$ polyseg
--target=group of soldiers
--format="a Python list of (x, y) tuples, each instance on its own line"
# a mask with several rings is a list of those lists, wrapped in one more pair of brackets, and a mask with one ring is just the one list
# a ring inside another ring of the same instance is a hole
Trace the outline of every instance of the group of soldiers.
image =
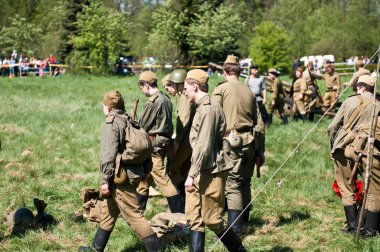
[[(149, 198), (149, 187), (153, 182), (167, 199), (169, 208), (172, 213), (184, 213), (190, 229), (189, 235), (190, 251), (204, 251), (205, 243), (205, 225), (216, 234), (229, 251), (246, 251), (239, 236), (243, 234), (249, 218), (249, 208), (251, 201), (251, 181), (255, 165), (258, 170), (265, 161), (265, 148), (264, 125), (254, 93), (245, 85), (239, 81), (240, 69), (237, 57), (229, 54), (223, 66), (223, 76), (225, 81), (217, 86), (209, 96), (208, 73), (197, 68), (188, 72), (179, 69), (164, 77), (161, 83), (170, 95), (174, 96), (177, 103), (177, 111), (175, 131), (172, 122), (172, 103), (169, 97), (158, 89), (158, 78), (152, 71), (146, 71), (140, 74), (138, 84), (143, 94), (149, 98), (140, 116), (139, 125), (147, 132), (154, 148), (151, 158), (139, 165), (124, 164), (119, 157), (123, 147), (124, 131), (127, 121), (122, 119), (125, 112), (124, 100), (118, 91), (112, 91), (106, 94), (103, 100), (103, 111), (106, 119), (102, 129), (101, 146), (101, 193), (105, 199), (102, 204), (101, 221), (91, 246), (79, 248), (83, 251), (104, 251), (117, 218), (120, 213), (131, 227), (142, 240), (147, 251), (160, 251), (160, 242), (143, 214)], [(126, 170), (127, 180), (122, 184), (114, 183), (116, 166)], [(228, 214), (228, 221), (224, 222), (223, 215), (226, 210)]]
[[(262, 117), (265, 124), (269, 125), (272, 123), (273, 113), (277, 110), (283, 124), (288, 124), (286, 112), (284, 109), (285, 99), (288, 95), (293, 99), (293, 103), (292, 112), (295, 119), (299, 119), (303, 121), (307, 120), (314, 121), (314, 113), (329, 111), (334, 112), (336, 108), (337, 103), (341, 86), (339, 75), (335, 71), (333, 64), (329, 63), (326, 66), (326, 72), (320, 75), (314, 68), (313, 62), (309, 62), (304, 70), (301, 66), (294, 70), (294, 78), (288, 94), (287, 94), (285, 85), (279, 78), (279, 72), (274, 68), (268, 69), (268, 76), (259, 76), (258, 66), (254, 65), (250, 67), (251, 75), (245, 80), (245, 84), (255, 93)], [(323, 79), (326, 84), (326, 90), (323, 97), (317, 84), (317, 79)], [(267, 94), (266, 93), (267, 89), (265, 83), (266, 80), (271, 83), (268, 87), (268, 90), (271, 94), (268, 108), (265, 107)], [(358, 61), (358, 65), (362, 64)]]

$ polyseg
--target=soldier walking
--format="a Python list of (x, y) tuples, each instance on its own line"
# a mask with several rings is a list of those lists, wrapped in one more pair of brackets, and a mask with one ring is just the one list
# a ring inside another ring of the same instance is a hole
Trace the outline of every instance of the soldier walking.
[(295, 79), (292, 86), (293, 100), (294, 101), (293, 108), (294, 115), (299, 115), (300, 119), (304, 122), (305, 122), (306, 116), (306, 112), (304, 102), (305, 97), (307, 88), (306, 83), (306, 81), (302, 78), (302, 67), (299, 67), (295, 69)]
[(111, 91), (104, 96), (103, 103), (103, 111), (106, 117), (106, 120), (102, 128), (100, 155), (101, 185), (101, 194), (104, 199), (101, 204), (101, 218), (99, 226), (91, 246), (85, 247), (80, 247), (80, 251), (104, 251), (117, 219), (121, 213), (123, 217), (131, 227), (143, 241), (147, 251), (159, 251), (159, 241), (148, 222), (144, 217), (142, 212), (139, 208), (139, 204), (136, 195), (136, 188), (142, 176), (125, 177), (125, 181), (118, 183), (114, 182), (115, 176), (122, 169), (128, 170), (135, 171), (136, 175), (143, 171), (142, 165), (132, 165), (121, 162), (121, 154), (125, 148), (125, 130), (126, 124), (124, 102), (122, 97), (118, 91)]
[(228, 227), (222, 218), (225, 200), (224, 190), (228, 172), (233, 166), (229, 162), (228, 156), (221, 148), (221, 144), (226, 128), (226, 121), (223, 110), (218, 104), (211, 100), (207, 93), (208, 89), (208, 74), (202, 70), (196, 69), (188, 72), (185, 82), (185, 93), (189, 100), (197, 106), (190, 133), (190, 142), (193, 150), (191, 160), (191, 167), (185, 183), (186, 193), (186, 209), (185, 213), (190, 227), (190, 251), (195, 252), (204, 251), (205, 239), (205, 224), (218, 236), (229, 251), (239, 252), (240, 251), (246, 251), (239, 238), (231, 228), (227, 230)]
[(325, 111), (329, 109), (332, 106), (331, 110), (334, 111), (338, 97), (339, 97), (340, 85), (340, 79), (339, 75), (335, 72), (334, 66), (332, 64), (328, 64), (326, 67), (326, 72), (327, 73), (323, 74), (323, 79), (325, 80), (326, 86), (326, 91), (324, 96), (323, 97), (323, 101), (322, 110)]
[(157, 185), (161, 192), (167, 199), (171, 213), (183, 213), (183, 200), (176, 187), (171, 180), (167, 173), (164, 161), (167, 149), (169, 145), (173, 130), (172, 119), (172, 104), (169, 98), (157, 88), (157, 77), (152, 71), (145, 71), (139, 75), (139, 86), (144, 95), (149, 97), (148, 102), (145, 106), (141, 114), (139, 124), (148, 133), (153, 144), (154, 148), (152, 156), (152, 169), (149, 176), (145, 180), (141, 181), (137, 191), (137, 196), (139, 200), (141, 208), (145, 210), (149, 194), (149, 187), (153, 182)]
[(223, 65), (223, 76), (227, 82), (222, 83), (215, 88), (211, 98), (223, 108), (227, 123), (227, 129), (225, 135), (226, 143), (230, 146), (229, 155), (233, 162), (234, 168), (229, 172), (226, 187), (226, 194), (228, 210), (228, 224), (231, 225), (235, 222), (233, 226), (234, 230), (238, 235), (242, 235), (242, 226), (249, 221), (249, 210), (245, 211), (243, 216), (238, 218), (241, 214), (243, 209), (249, 205), (251, 201), (251, 179), (254, 170), (255, 162), (259, 165), (258, 170), (264, 161), (264, 125), (259, 112), (254, 94), (250, 91), (248, 87), (239, 81), (240, 67), (237, 59), (234, 55), (229, 55)]
[(268, 71), (269, 73), (269, 77), (273, 82), (271, 86), (270, 92), (271, 92), (270, 102), (268, 106), (268, 124), (269, 126), (272, 122), (273, 114), (276, 109), (278, 111), (283, 122), (283, 124), (288, 124), (288, 120), (286, 115), (284, 111), (284, 98), (285, 94), (282, 81), (279, 78), (279, 73), (276, 69), (272, 68), (271, 67)]
[(308, 62), (308, 63), (306, 68), (302, 74), (302, 77), (306, 82), (307, 89), (305, 99), (304, 98), (305, 103), (305, 107), (308, 117), (309, 120), (312, 121), (314, 120), (314, 115), (316, 108), (320, 106), (322, 101), (322, 98), (317, 84), (316, 79), (322, 79), (322, 76), (318, 73), (316, 71), (312, 62)]

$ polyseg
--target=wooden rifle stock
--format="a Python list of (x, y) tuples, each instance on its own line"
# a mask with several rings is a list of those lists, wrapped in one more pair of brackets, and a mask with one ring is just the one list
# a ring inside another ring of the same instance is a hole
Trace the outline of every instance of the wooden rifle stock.
[(131, 115), (131, 119), (134, 120), (136, 119), (137, 109), (139, 101), (138, 97), (137, 99), (136, 97), (133, 103), (133, 107)]
[(359, 154), (356, 160), (355, 159), (355, 164), (351, 173), (351, 174), (350, 178), (348, 182), (351, 186), (353, 184), (353, 180), (356, 179), (356, 178), (358, 167), (363, 155), (363, 153), (359, 153)]

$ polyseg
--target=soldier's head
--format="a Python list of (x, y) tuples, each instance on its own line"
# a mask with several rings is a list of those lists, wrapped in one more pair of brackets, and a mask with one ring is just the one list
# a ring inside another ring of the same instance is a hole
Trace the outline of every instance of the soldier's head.
[(364, 66), (364, 62), (361, 60), (357, 60), (355, 64), (355, 67), (358, 71), (359, 68), (363, 68)]
[(301, 77), (302, 76), (303, 68), (301, 67), (297, 67), (295, 71), (295, 75), (297, 79)]
[(174, 84), (169, 80), (170, 74), (167, 74), (161, 81), (161, 83), (165, 90), (171, 95), (175, 96), (176, 92)]
[(334, 66), (331, 64), (327, 64), (326, 69), (326, 71), (327, 73), (332, 75), (334, 72)]
[(308, 61), (307, 66), (308, 69), (310, 70), (314, 70), (314, 66), (312, 61)]
[(141, 90), (144, 94), (144, 95), (148, 97), (152, 95), (152, 93), (158, 90), (157, 87), (157, 78), (156, 74), (151, 71), (145, 71), (141, 73), (139, 77), (139, 83), (138, 83)]
[(228, 55), (223, 65), (223, 76), (226, 80), (230, 77), (234, 77), (236, 78), (240, 76), (241, 70), (237, 57), (233, 55)]
[(253, 65), (250, 67), (250, 71), (251, 75), (256, 76), (258, 76), (259, 72), (258, 67), (258, 65)]
[(178, 70), (174, 70), (169, 76), (169, 82), (167, 86), (165, 88), (171, 95), (175, 96), (178, 92), (182, 92), (184, 88), (184, 80), (185, 82), (187, 72), (185, 70), (181, 69), (176, 69)]
[(279, 72), (274, 68), (270, 68), (268, 71), (269, 75), (272, 79), (274, 79), (279, 76)]
[(357, 94), (361, 94), (365, 92), (367, 92), (374, 93), (375, 83), (376, 83), (376, 79), (370, 75), (363, 75), (358, 78), (358, 81), (356, 85), (357, 90)]
[(103, 99), (103, 114), (104, 112), (105, 116), (108, 116), (111, 111), (115, 109), (119, 109), (120, 110), (125, 111), (125, 107), (123, 98), (119, 92), (119, 91), (115, 90), (117, 91), (111, 91), (105, 94), (104, 98)]
[(186, 96), (190, 101), (194, 103), (195, 102), (205, 94), (207, 94), (208, 90), (208, 73), (200, 69), (195, 69), (188, 72), (185, 80), (184, 87), (184, 92)]

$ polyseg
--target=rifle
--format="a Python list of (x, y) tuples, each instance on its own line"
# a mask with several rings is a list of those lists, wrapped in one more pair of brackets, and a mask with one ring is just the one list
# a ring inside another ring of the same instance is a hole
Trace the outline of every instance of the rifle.
[(363, 153), (360, 152), (356, 160), (355, 159), (355, 164), (351, 173), (351, 174), (350, 178), (348, 182), (351, 186), (353, 181), (356, 177), (356, 176), (359, 164), (363, 156)]
[(137, 109), (139, 101), (139, 99), (137, 98), (135, 98), (133, 104), (133, 108), (131, 114), (131, 119), (134, 121), (136, 119)]
[[(369, 186), (370, 182), (373, 162), (374, 146), (375, 139), (374, 138), (377, 121), (376, 108), (376, 93), (378, 81), (378, 78), (376, 78), (373, 97), (373, 111), (371, 121), (371, 127), (369, 131), (368, 138), (368, 144), (369, 144), (368, 148), (366, 168), (365, 181), (365, 185), (362, 206), (359, 217), (359, 221), (356, 232), (355, 242), (357, 243), (359, 242), (360, 234), (360, 230), (363, 223), (364, 215), (364, 211), (367, 199)], [(377, 72), (379, 71), (380, 61), (378, 61), (377, 68)], [(380, 52), (379, 50), (378, 56), (380, 59)], [(379, 48), (380, 50), (380, 45)]]

